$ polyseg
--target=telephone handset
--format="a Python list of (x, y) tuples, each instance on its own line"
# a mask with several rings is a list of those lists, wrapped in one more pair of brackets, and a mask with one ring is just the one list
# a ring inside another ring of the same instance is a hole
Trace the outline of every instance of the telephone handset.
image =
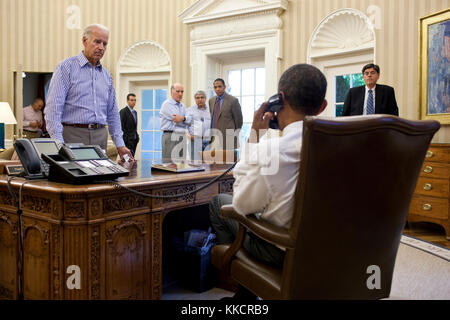
[(29, 139), (17, 139), (14, 143), (14, 147), (17, 154), (19, 158), (22, 163), (27, 179), (38, 179), (46, 177), (44, 168), (42, 166), (40, 157), (38, 153), (32, 144)]
[[(82, 145), (80, 146), (75, 146), (71, 147), (64, 145), (62, 145), (59, 150), (59, 155), (71, 161), (101, 158), (106, 159), (107, 156), (100, 147), (95, 145), (87, 146)], [(77, 154), (73, 153), (76, 152)]]
[[(279, 112), (283, 106), (282, 95), (279, 93), (272, 96), (268, 99), (267, 110), (268, 111), (275, 113)], [(275, 129), (279, 129), (278, 121), (276, 116), (274, 120), (270, 120), (269, 125), (270, 128)]]
[(59, 155), (63, 156), (65, 158), (74, 161), (76, 158), (74, 154), (71, 149), (66, 146), (62, 145), (59, 151)]

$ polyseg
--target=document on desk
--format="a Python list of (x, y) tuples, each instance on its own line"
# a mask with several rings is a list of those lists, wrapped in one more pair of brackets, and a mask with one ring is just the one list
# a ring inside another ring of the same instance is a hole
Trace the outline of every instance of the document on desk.
[(156, 163), (152, 164), (152, 169), (155, 169), (168, 171), (178, 173), (180, 173), (198, 171), (204, 171), (205, 169), (201, 166), (199, 165), (189, 164), (185, 162), (171, 162), (169, 163)]

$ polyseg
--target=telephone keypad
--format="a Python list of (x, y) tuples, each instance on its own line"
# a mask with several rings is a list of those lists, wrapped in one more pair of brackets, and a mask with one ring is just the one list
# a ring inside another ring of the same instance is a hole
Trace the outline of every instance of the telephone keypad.
[(44, 172), (47, 177), (49, 173), (49, 171), (50, 165), (45, 162), (44, 160), (40, 159), (41, 167)]

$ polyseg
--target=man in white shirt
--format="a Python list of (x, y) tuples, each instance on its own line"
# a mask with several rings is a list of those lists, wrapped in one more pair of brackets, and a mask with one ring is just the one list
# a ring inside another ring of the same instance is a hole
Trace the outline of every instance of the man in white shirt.
[[(291, 67), (284, 72), (279, 80), (278, 91), (281, 95), (283, 107), (276, 115), (281, 133), (272, 138), (267, 138), (267, 134), (263, 136), (264, 131), (269, 129), (269, 121), (275, 117), (273, 113), (267, 111), (267, 102), (263, 103), (259, 109), (255, 112), (250, 137), (247, 143), (242, 146), (240, 159), (233, 172), (235, 180), (233, 187), (233, 196), (226, 194), (221, 194), (213, 198), (210, 204), (210, 220), (216, 234), (218, 244), (225, 244), (233, 242), (238, 230), (238, 221), (222, 218), (219, 212), (222, 205), (233, 203), (234, 210), (243, 215), (256, 214), (260, 218), (276, 225), (288, 228), (290, 226), (294, 210), (294, 195), (299, 173), (299, 167), (302, 138), (303, 120), (305, 116), (320, 114), (325, 108), (327, 104), (325, 97), (327, 84), (326, 79), (322, 72), (314, 66), (303, 64), (298, 64)], [(259, 238), (249, 231), (244, 241), (244, 248), (253, 256), (263, 262), (281, 268), (284, 260), (284, 250)], [(241, 286), (235, 298), (249, 298), (251, 294)]]
[(186, 118), (185, 123), (188, 124), (188, 137), (190, 141), (191, 151), (191, 160), (201, 160), (201, 151), (205, 150), (206, 146), (209, 144), (210, 140), (211, 115), (209, 110), (206, 106), (206, 93), (200, 90), (195, 93), (194, 97), (196, 104), (187, 109), (186, 114)]
[(186, 138), (186, 116), (185, 118), (186, 110), (186, 106), (181, 102), (184, 91), (184, 86), (179, 83), (174, 83), (171, 87), (171, 97), (163, 102), (159, 115), (160, 128), (163, 132), (162, 138), (162, 157), (164, 161), (168, 161), (178, 159), (184, 159), (186, 156), (185, 144)]

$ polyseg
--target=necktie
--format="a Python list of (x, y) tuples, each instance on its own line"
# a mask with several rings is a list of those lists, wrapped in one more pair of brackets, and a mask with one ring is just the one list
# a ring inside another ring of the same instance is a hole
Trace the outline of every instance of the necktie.
[(218, 98), (217, 97), (214, 108), (214, 112), (213, 127), (216, 128), (217, 128), (218, 124), (218, 119), (220, 111), (220, 99)]
[(369, 90), (368, 95), (367, 104), (367, 108), (366, 113), (367, 115), (374, 114), (375, 110), (374, 109), (374, 103), (373, 94), (372, 90)]
[(137, 126), (137, 112), (134, 110), (132, 110), (132, 113), (136, 124)]
[[(133, 108), (132, 112), (136, 125), (137, 128), (137, 113)], [(138, 138), (137, 137), (137, 133), (134, 134), (134, 139)]]

